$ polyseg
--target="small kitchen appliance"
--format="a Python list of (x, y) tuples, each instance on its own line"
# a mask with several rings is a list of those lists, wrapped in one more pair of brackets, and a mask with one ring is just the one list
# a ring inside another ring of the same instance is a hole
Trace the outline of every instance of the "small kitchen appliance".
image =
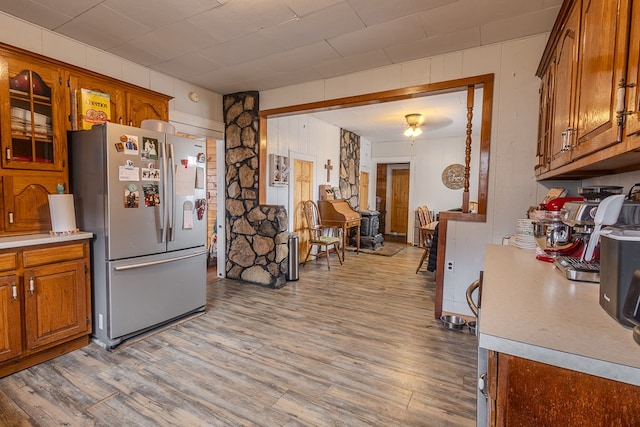
[[(615, 224), (620, 225), (640, 224), (640, 203), (633, 201), (623, 201), (624, 195), (614, 194), (601, 201), (597, 199), (592, 199), (581, 201), (569, 201), (564, 204), (562, 210), (562, 222), (571, 228), (574, 239), (582, 239), (591, 243), (590, 247), (583, 247), (583, 252), (577, 255), (573, 254), (567, 256), (563, 254), (555, 257), (553, 261), (558, 269), (570, 280), (593, 282), (600, 282), (600, 268), (597, 243), (601, 235), (610, 232), (606, 229), (602, 230), (602, 226)], [(592, 198), (592, 194), (587, 194)]]
[(533, 232), (535, 241), (539, 249), (537, 259), (549, 262), (553, 262), (554, 258), (558, 256), (575, 256), (581, 254), (583, 249), (582, 240), (574, 238), (571, 227), (563, 222), (562, 217), (562, 210), (564, 205), (569, 202), (582, 202), (584, 198), (580, 197), (576, 198), (559, 197), (551, 200), (543, 205), (543, 217), (533, 221)]
[(601, 274), (600, 283), (600, 293), (599, 300), (600, 304), (606, 312), (620, 323), (626, 326), (634, 326), (623, 314), (625, 302), (635, 271), (640, 268), (640, 224), (613, 228), (609, 234), (603, 235), (601, 240), (600, 263)]
[(633, 332), (633, 337), (636, 343), (640, 344), (640, 269), (637, 269), (633, 274), (623, 309), (623, 314), (625, 318), (635, 325)]

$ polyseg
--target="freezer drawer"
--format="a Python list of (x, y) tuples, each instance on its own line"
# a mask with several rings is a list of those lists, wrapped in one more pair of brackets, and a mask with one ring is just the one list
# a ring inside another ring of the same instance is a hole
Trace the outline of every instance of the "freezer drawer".
[[(108, 279), (107, 300), (104, 326), (106, 330), (105, 338), (103, 343), (105, 347), (112, 348), (126, 338), (190, 313), (203, 310), (206, 304), (206, 248), (198, 248), (126, 260), (107, 262)], [(98, 331), (102, 320), (98, 317)]]

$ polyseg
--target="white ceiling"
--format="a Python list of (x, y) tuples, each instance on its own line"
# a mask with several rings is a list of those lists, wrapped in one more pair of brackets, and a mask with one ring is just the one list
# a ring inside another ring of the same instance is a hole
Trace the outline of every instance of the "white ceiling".
[(55, 32), (166, 74), (222, 94), (252, 90), (264, 90), (303, 82), (330, 78), (350, 73), (550, 31), (563, 0), (0, 0), (0, 10)]
[[(465, 136), (467, 121), (467, 91), (458, 92), (427, 96), (423, 97), (384, 103), (377, 103), (371, 105), (312, 113), (311, 115), (323, 121), (348, 130), (374, 143), (379, 142), (395, 142), (409, 139), (402, 134), (406, 128), (405, 114), (418, 113), (423, 115), (424, 123), (421, 127), (424, 133), (414, 139), (420, 141)], [(476, 89), (474, 96), (474, 109), (472, 131), (479, 131), (481, 122), (482, 89)]]

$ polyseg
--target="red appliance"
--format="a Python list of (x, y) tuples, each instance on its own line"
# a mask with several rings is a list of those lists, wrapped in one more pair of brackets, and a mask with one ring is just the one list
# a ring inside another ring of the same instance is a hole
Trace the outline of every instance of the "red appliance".
[(545, 218), (534, 222), (534, 236), (538, 248), (536, 258), (543, 261), (549, 262), (553, 262), (556, 256), (580, 256), (584, 249), (584, 241), (580, 238), (574, 238), (571, 227), (562, 221), (562, 208), (566, 202), (575, 201), (583, 201), (583, 197), (561, 197), (552, 200), (541, 206), (545, 212)]

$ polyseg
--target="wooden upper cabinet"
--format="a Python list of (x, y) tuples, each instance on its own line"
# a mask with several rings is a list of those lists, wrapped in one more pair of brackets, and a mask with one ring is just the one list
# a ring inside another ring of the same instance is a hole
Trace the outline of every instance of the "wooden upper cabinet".
[(625, 111), (631, 113), (626, 116), (625, 133), (628, 138), (629, 149), (635, 149), (640, 148), (640, 89), (638, 86), (640, 83), (640, 2), (633, 2), (631, 17), (629, 44), (628, 73), (626, 93)]
[(126, 96), (126, 100), (128, 119), (127, 124), (132, 126), (139, 127), (142, 121), (148, 119), (152, 119), (166, 121), (168, 120), (168, 102), (169, 98), (163, 95), (135, 90), (128, 90)]
[(82, 88), (103, 93), (109, 94), (110, 104), (111, 122), (116, 123), (124, 124), (126, 119), (124, 93), (120, 86), (111, 80), (101, 78), (87, 75), (74, 74), (70, 78), (69, 84), (70, 90), (76, 90)]
[[(550, 131), (550, 167), (545, 172), (539, 157), (535, 166), (538, 179), (563, 178), (582, 178), (588, 176), (606, 175), (640, 169), (640, 164), (631, 152), (640, 148), (640, 143), (629, 136), (640, 132), (638, 82), (638, 50), (640, 46), (640, 14), (638, 5), (630, 0), (564, 0), (536, 74), (544, 81), (549, 73), (553, 74), (551, 92), (551, 108), (553, 120), (547, 125), (542, 122), (539, 137)], [(538, 157), (542, 144), (538, 141)], [(541, 102), (541, 110), (547, 107)], [(542, 110), (539, 118), (545, 118)]]
[(59, 68), (34, 60), (22, 59), (9, 56), (2, 58), (3, 76), (0, 80), (0, 91), (2, 95), (0, 114), (0, 127), (2, 131), (2, 167), (9, 169), (23, 169), (53, 171), (62, 171), (66, 166), (66, 138), (65, 125), (66, 115), (63, 71)]
[(575, 105), (577, 88), (578, 60), (580, 30), (581, 2), (577, 0), (574, 4), (562, 29), (559, 41), (554, 52), (550, 70), (553, 78), (552, 85), (552, 100), (553, 110), (551, 124), (550, 151), (550, 168), (553, 169), (569, 162), (571, 158), (572, 139), (575, 135), (576, 126), (575, 121)]
[(82, 88), (109, 94), (110, 98), (111, 122), (139, 127), (142, 121), (146, 119), (168, 120), (168, 104), (170, 97), (148, 90), (136, 87), (104, 77), (91, 75), (81, 75), (76, 73), (71, 77), (69, 85), (71, 90), (76, 90)]
[(618, 87), (620, 83), (625, 81), (628, 46), (627, 40), (629, 28), (629, 0), (583, 0), (579, 60), (579, 66), (577, 126), (577, 142), (571, 158), (578, 158), (621, 141), (622, 136), (617, 122), (616, 111)]
[(76, 90), (82, 88), (110, 94), (111, 122), (139, 126), (144, 119), (168, 120), (168, 96), (45, 57), (0, 44), (0, 144), (2, 148), (0, 166), (0, 235), (41, 233), (51, 231), (48, 194), (54, 194), (58, 184), (62, 184), (68, 192), (68, 164), (67, 131), (72, 130), (75, 110), (72, 100)]

